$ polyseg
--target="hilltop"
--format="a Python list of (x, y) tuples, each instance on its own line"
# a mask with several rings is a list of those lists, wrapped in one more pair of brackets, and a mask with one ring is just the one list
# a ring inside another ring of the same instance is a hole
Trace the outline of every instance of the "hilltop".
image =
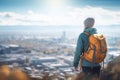
[[(120, 80), (120, 67), (119, 69), (120, 65), (120, 56), (117, 57), (108, 63), (106, 67), (102, 70), (101, 75), (101, 79), (100, 80), (116, 80)], [(72, 80), (83, 80), (87, 78), (90, 80), (98, 80), (100, 79), (96, 76), (97, 75), (93, 76), (89, 75), (91, 74), (87, 75), (83, 74), (85, 73), (81, 73), (77, 75), (72, 78)]]
[[(42, 77), (39, 76), (35, 77), (31, 77), (21, 70), (22, 69), (16, 68), (12, 69), (7, 66), (1, 66), (0, 69), (1, 73), (0, 71), (0, 79), (5, 80), (10, 80), (8, 79), (13, 80), (84, 80), (86, 77), (87, 76), (83, 74), (85, 73), (80, 73), (80, 74), (73, 76), (75, 77), (69, 76), (67, 74), (64, 76), (60, 76), (62, 75), (58, 73), (50, 75), (52, 74), (48, 73), (44, 73), (43, 71)], [(120, 67), (119, 69), (120, 63), (120, 56), (117, 57), (110, 62), (108, 64), (106, 68), (103, 69), (105, 70), (102, 70), (101, 79), (102, 80), (120, 80)], [(95, 76), (89, 76), (89, 80), (97, 80), (99, 79)]]

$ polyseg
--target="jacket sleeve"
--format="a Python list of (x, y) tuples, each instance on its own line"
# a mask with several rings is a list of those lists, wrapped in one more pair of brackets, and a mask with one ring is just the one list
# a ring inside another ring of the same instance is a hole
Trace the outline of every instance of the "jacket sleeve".
[(81, 53), (82, 55), (83, 50), (83, 46), (82, 35), (80, 35), (77, 41), (76, 51), (75, 52), (73, 65), (75, 67), (77, 67), (79, 63), (80, 57)]

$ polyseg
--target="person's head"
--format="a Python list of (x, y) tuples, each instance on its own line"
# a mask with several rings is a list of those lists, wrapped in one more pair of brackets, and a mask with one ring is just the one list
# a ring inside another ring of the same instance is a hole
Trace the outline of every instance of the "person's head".
[(90, 18), (88, 18), (84, 20), (84, 24), (85, 28), (93, 27), (93, 26), (95, 22), (94, 18), (88, 17)]

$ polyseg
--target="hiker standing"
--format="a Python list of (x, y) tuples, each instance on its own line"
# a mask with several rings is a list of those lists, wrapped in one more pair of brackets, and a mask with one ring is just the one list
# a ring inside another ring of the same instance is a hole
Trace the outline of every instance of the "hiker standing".
[[(101, 67), (99, 63), (95, 63), (95, 62), (94, 60), (91, 61), (94, 61), (94, 62), (90, 62), (89, 59), (90, 58), (84, 58), (84, 55), (88, 55), (84, 53), (87, 52), (89, 52), (90, 50), (88, 51), (88, 49), (90, 45), (89, 40), (89, 36), (93, 34), (97, 34), (97, 32), (96, 28), (93, 28), (93, 26), (95, 22), (94, 18), (88, 18), (84, 20), (84, 31), (80, 34), (78, 39), (77, 42), (76, 51), (75, 52), (74, 61), (73, 65), (76, 71), (78, 70), (78, 65), (80, 60), (80, 69), (82, 69), (82, 71), (86, 74), (90, 73), (91, 74), (95, 75), (96, 73), (99, 77), (100, 73), (100, 71)], [(105, 50), (104, 49), (99, 49), (102, 51), (103, 50), (104, 50), (104, 52), (106, 53), (106, 49)], [(106, 48), (106, 46), (106, 44), (107, 43), (102, 44), (105, 45)], [(96, 48), (96, 47), (95, 45), (95, 49), (93, 49), (94, 51)], [(95, 52), (93, 51), (92, 50), (92, 48), (91, 51), (92, 52)], [(105, 55), (103, 56), (105, 59)]]

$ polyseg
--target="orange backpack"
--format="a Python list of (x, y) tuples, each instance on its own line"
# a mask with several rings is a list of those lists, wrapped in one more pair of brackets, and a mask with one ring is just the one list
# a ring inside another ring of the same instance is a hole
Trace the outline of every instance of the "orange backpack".
[(102, 34), (89, 34), (88, 32), (84, 32), (87, 36), (88, 34), (89, 39), (88, 37), (89, 41), (88, 39), (89, 43), (89, 45), (87, 51), (84, 52), (84, 58), (90, 62), (99, 63), (100, 63), (105, 59), (107, 50), (107, 46), (105, 38)]

